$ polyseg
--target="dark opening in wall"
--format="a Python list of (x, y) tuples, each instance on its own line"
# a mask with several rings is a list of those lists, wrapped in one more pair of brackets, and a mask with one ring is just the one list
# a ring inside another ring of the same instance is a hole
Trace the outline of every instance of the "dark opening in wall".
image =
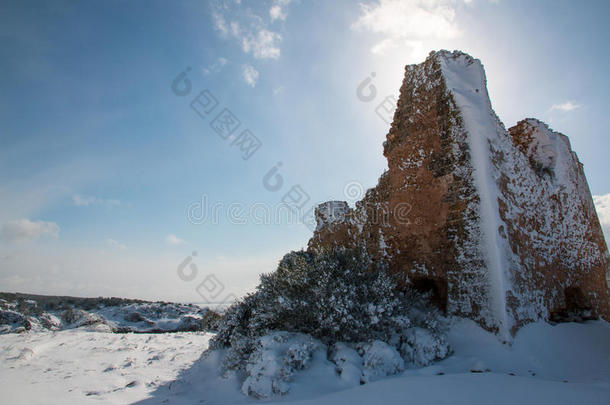
[(593, 312), (592, 307), (587, 297), (582, 291), (580, 287), (567, 287), (564, 291), (564, 306), (552, 312), (551, 315), (550, 320), (554, 322), (580, 322), (597, 318)]
[(432, 303), (445, 313), (447, 308), (447, 284), (446, 280), (423, 277), (411, 281), (414, 289), (423, 294), (427, 294), (429, 297)]

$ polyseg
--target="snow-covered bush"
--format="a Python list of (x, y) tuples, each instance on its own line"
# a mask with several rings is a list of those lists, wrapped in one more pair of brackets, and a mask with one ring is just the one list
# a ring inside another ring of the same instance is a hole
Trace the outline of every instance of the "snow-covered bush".
[(358, 348), (363, 360), (362, 381), (367, 382), (380, 377), (396, 374), (404, 370), (405, 366), (405, 362), (396, 349), (384, 342), (377, 340), (359, 346)]
[(337, 373), (342, 380), (351, 385), (363, 384), (364, 382), (362, 373), (363, 365), (363, 361), (362, 357), (355, 348), (350, 345), (343, 342), (338, 342), (331, 346), (329, 353), (329, 358), (336, 366)]
[(405, 362), (396, 348), (378, 340), (373, 340), (372, 342), (355, 344), (348, 344), (341, 342), (334, 344), (330, 349), (329, 354), (329, 358), (336, 366), (336, 371), (340, 378), (350, 385), (363, 384), (376, 379), (390, 375), (397, 374), (405, 369)]
[(221, 315), (215, 311), (207, 309), (202, 313), (201, 324), (202, 330), (215, 330), (218, 328), (220, 319), (221, 319)]
[(257, 291), (229, 309), (221, 323), (216, 341), (224, 346), (228, 345), (231, 334), (236, 333), (252, 337), (263, 335), (270, 330), (280, 330), (307, 333), (325, 342), (346, 341), (354, 342), (372, 339), (387, 339), (388, 323), (399, 307), (400, 301), (395, 293), (395, 284), (382, 267), (370, 272), (370, 260), (362, 249), (337, 249), (329, 252), (312, 253), (303, 251), (292, 252), (284, 256), (275, 272), (262, 275)]
[[(371, 262), (364, 249), (338, 249), (332, 251), (310, 252), (292, 252), (284, 256), (275, 272), (262, 276), (257, 290), (229, 308), (220, 320), (217, 332), (210, 345), (211, 349), (226, 349), (223, 362), (224, 372), (237, 371), (245, 376), (242, 392), (257, 397), (286, 393), (288, 378), (294, 371), (307, 366), (309, 357), (316, 346), (300, 346), (288, 352), (286, 341), (297, 337), (314, 341), (328, 349), (326, 358), (335, 364), (338, 376), (349, 384), (365, 383), (373, 379), (400, 372), (410, 366), (424, 366), (449, 355), (450, 349), (444, 338), (447, 326), (446, 321), (426, 296), (411, 290), (399, 290), (395, 283), (380, 264), (372, 269)], [(294, 359), (294, 365), (287, 363), (291, 355)]]
[(250, 328), (250, 321), (252, 314), (256, 307), (257, 293), (247, 295), (243, 298), (232, 305), (226, 310), (219, 322), (216, 335), (210, 342), (210, 348), (217, 349), (227, 347), (233, 347), (235, 342), (242, 337), (247, 338), (258, 336), (263, 334), (256, 330)]
[(15, 311), (8, 309), (0, 309), (0, 326), (2, 326), (2, 333), (7, 333), (13, 330), (20, 328), (25, 331), (31, 329), (31, 325), (26, 316)]
[(401, 354), (405, 361), (415, 366), (421, 367), (429, 365), (435, 361), (447, 357), (450, 353), (450, 349), (446, 341), (443, 336), (428, 329), (417, 327), (406, 329), (404, 339), (399, 349)]
[(62, 313), (62, 321), (71, 327), (75, 328), (83, 326), (89, 326), (97, 324), (105, 324), (104, 319), (98, 315), (79, 309), (70, 308)]
[(294, 372), (306, 368), (311, 360), (316, 350), (322, 351), (325, 357), (325, 345), (307, 335), (287, 332), (276, 332), (256, 339), (254, 350), (248, 360), (246, 367), (247, 377), (241, 387), (243, 393), (257, 398), (268, 398), (275, 394), (286, 394), (289, 390), (289, 380)]
[(42, 327), (42, 328), (55, 331), (55, 330), (59, 330), (61, 327), (61, 320), (56, 316), (52, 314), (46, 312), (41, 315), (40, 315), (38, 319)]

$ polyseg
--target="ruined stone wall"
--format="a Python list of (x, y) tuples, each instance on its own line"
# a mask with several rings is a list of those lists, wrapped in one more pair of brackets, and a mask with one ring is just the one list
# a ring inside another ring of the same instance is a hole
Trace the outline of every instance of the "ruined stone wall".
[[(566, 137), (553, 132), (536, 120), (526, 120), (507, 131), (491, 109), (481, 63), (462, 53), (441, 51), (430, 55), (423, 64), (407, 66), (394, 119), (384, 145), (388, 168), (379, 181), (353, 209), (343, 202), (323, 203), (316, 213), (318, 226), (309, 243), (309, 249), (363, 245), (375, 259), (387, 261), (390, 271), (406, 285), (434, 292), (438, 304), (448, 313), (473, 319), (489, 330), (515, 332), (521, 325), (536, 319), (547, 319), (572, 307), (590, 308), (592, 315), (610, 315), (607, 283), (608, 253), (582, 168)], [(483, 203), (495, 209), (498, 223), (491, 224), (501, 262), (493, 275), (486, 240), (490, 237), (488, 221), (497, 221), (482, 215)], [(483, 101), (482, 122), (472, 123), (472, 111), (464, 111), (464, 97)], [(483, 144), (487, 149), (489, 172), (473, 163), (474, 146)], [(481, 173), (488, 176), (497, 195), (480, 187)], [(468, 78), (463, 85), (455, 76), (463, 73)], [(481, 74), (481, 85), (471, 77)], [(479, 133), (466, 128), (480, 128)]]
[[(571, 148), (567, 137), (548, 128), (546, 124), (534, 119), (526, 119), (509, 129), (513, 144), (527, 159), (529, 166), (520, 170), (532, 178), (529, 183), (525, 175), (509, 177), (505, 175), (500, 178), (505, 200), (501, 207), (501, 214), (506, 223), (508, 236), (513, 253), (519, 260), (517, 269), (514, 273), (514, 294), (507, 297), (517, 318), (525, 321), (540, 318), (559, 318), (574, 310), (590, 310), (591, 317), (600, 316), (610, 320), (608, 289), (606, 280), (609, 258), (606, 244), (584, 173), (582, 165)], [(536, 186), (523, 187), (528, 184)]]

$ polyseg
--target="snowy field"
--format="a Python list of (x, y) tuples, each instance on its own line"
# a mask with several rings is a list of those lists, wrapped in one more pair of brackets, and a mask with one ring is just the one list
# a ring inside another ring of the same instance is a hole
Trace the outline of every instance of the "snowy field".
[(294, 375), (289, 395), (265, 401), (245, 397), (239, 390), (240, 384), (235, 378), (219, 378), (214, 356), (198, 360), (207, 346), (210, 334), (194, 332), (159, 334), (115, 334), (83, 328), (54, 332), (35, 332), (0, 335), (0, 402), (8, 404), (77, 404), (96, 403), (125, 404), (198, 404), (267, 403), (277, 401), (288, 404), (457, 404), (610, 404), (610, 324), (600, 321), (581, 324), (570, 323), (553, 326), (542, 323), (527, 326), (519, 332), (512, 346), (502, 345), (498, 340), (469, 321), (460, 321), (453, 326), (449, 339), (455, 352), (451, 357), (430, 367), (408, 370), (399, 375), (382, 379), (363, 385), (351, 385), (337, 377), (332, 363), (322, 360), (314, 362), (311, 367)]
[(158, 386), (174, 379), (179, 371), (193, 363), (207, 345), (210, 335), (196, 332), (156, 334), (117, 334), (81, 328), (63, 331), (0, 335), (0, 404), (38, 404), (131, 403), (145, 397)]

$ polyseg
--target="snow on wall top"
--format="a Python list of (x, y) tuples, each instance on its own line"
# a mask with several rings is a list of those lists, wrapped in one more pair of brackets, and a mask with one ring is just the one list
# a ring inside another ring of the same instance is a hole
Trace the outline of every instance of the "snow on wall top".
[(481, 62), (464, 53), (442, 51), (437, 53), (447, 88), (451, 92), (463, 119), (463, 124), (468, 134), (468, 141), (472, 155), (475, 183), (480, 199), (481, 228), (483, 235), (482, 246), (489, 274), (489, 288), (496, 319), (499, 323), (500, 334), (508, 337), (511, 325), (507, 316), (505, 300), (507, 279), (506, 270), (508, 266), (504, 257), (504, 251), (508, 250), (497, 229), (504, 224), (499, 215), (498, 201), (499, 191), (496, 183), (491, 160), (489, 142), (495, 141), (504, 130), (492, 109), (487, 90), (485, 73)]
[(349, 210), (349, 205), (344, 201), (328, 201), (318, 205), (316, 209), (316, 220), (317, 224), (316, 231), (331, 224), (345, 221), (346, 215)]

